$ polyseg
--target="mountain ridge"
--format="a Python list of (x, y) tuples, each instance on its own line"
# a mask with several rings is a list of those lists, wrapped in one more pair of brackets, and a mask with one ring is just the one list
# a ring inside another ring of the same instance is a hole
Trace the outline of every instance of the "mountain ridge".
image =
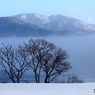
[(41, 28), (36, 25), (30, 24), (31, 23), (26, 23), (20, 20), (10, 17), (0, 17), (0, 37), (11, 36), (23, 36), (21, 37), (26, 36), (46, 36), (52, 34), (52, 31), (44, 29)]
[(8, 36), (6, 37), (13, 36), (21, 37), (32, 36), (44, 36), (57, 35), (61, 36), (68, 35), (82, 35), (86, 34), (95, 33), (95, 25), (91, 24), (88, 24), (84, 22), (81, 20), (75, 18), (69, 17), (67, 17), (63, 15), (40, 15), (36, 13), (33, 13), (29, 14), (21, 14), (13, 16), (5, 17), (0, 17), (0, 37), (4, 37)]
[(75, 18), (69, 17), (63, 15), (57, 14), (59, 15), (41, 15), (36, 13), (33, 13), (29, 14), (21, 14), (13, 16), (11, 16), (17, 19), (21, 20), (25, 22), (33, 24), (45, 29), (53, 30), (60, 31), (64, 31), (65, 30), (75, 32), (81, 32), (79, 33), (87, 31), (91, 32), (95, 32), (95, 25), (94, 24), (90, 24), (86, 23), (81, 20)]

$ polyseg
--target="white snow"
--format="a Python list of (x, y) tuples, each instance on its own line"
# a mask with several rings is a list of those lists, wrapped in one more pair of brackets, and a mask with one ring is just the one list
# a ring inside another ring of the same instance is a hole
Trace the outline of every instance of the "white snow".
[(22, 19), (26, 19), (26, 15), (22, 15), (21, 17)]
[(84, 83), (78, 84), (80, 83), (76, 84), (46, 84), (42, 83), (38, 84), (34, 83), (28, 83), (30, 84), (26, 83), (22, 83), (18, 84), (9, 83), (5, 84), (1, 83), (0, 86), (0, 95), (95, 95), (94, 91), (93, 91), (95, 88), (95, 83)]

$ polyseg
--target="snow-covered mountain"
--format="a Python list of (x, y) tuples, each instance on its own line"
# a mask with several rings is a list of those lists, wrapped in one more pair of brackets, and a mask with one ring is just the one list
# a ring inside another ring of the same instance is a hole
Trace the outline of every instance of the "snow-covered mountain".
[(51, 22), (49, 18), (48, 17), (48, 16), (36, 14), (37, 13), (32, 13), (30, 14), (21, 14), (13, 16), (12, 17), (16, 18), (23, 21), (27, 23), (31, 23), (35, 25), (38, 25), (47, 23)]
[(0, 37), (4, 37), (15, 36), (21, 36), (19, 37), (23, 36), (21, 37), (32, 36), (47, 36), (53, 34), (54, 34), (53, 31), (45, 29), (43, 29), (37, 26), (38, 25), (29, 24), (31, 23), (26, 23), (20, 20), (10, 17), (0, 17)]
[(63, 30), (76, 33), (86, 33), (95, 32), (95, 25), (89, 24), (84, 22), (80, 20), (75, 18), (69, 17), (62, 15), (42, 15), (34, 13), (30, 13), (32, 14), (21, 14), (13, 16), (11, 16), (15, 18), (23, 21), (29, 23), (36, 25), (37, 25), (42, 28), (46, 29), (53, 30), (61, 31), (61, 34)]

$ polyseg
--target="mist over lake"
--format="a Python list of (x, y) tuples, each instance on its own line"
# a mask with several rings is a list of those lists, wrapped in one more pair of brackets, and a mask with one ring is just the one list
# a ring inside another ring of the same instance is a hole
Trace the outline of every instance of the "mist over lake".
[[(62, 48), (62, 49), (67, 51), (69, 56), (68, 60), (71, 64), (73, 68), (70, 70), (69, 70), (68, 74), (73, 74), (79, 76), (79, 78), (83, 79), (85, 83), (86, 82), (95, 82), (95, 34), (91, 35), (81, 36), (57, 36), (41, 37), (27, 37), (23, 38), (25, 37), (20, 38), (19, 36), (19, 38), (15, 37), (4, 38), (0, 38), (0, 45), (2, 48), (2, 43), (6, 44), (5, 45), (9, 44), (15, 46), (16, 46), (23, 43), (24, 42), (26, 42), (27, 43), (30, 38), (37, 39), (44, 39), (53, 43), (58, 47)], [(3, 79), (2, 77), (1, 79)]]

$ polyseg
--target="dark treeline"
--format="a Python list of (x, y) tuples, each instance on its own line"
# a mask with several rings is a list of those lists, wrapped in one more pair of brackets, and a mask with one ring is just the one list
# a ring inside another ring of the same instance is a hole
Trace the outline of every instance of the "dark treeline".
[[(2, 81), (3, 83), (6, 82), (20, 83), (21, 82), (29, 82), (23, 77), (25, 73), (25, 72), (29, 71), (29, 73), (34, 74), (34, 77), (31, 77), (31, 79), (34, 78), (35, 82), (38, 83), (50, 83), (54, 82), (59, 83), (64, 83), (64, 81), (63, 80), (59, 81), (58, 77), (62, 75), (65, 71), (66, 72), (72, 68), (71, 64), (67, 61), (68, 57), (68, 55), (66, 51), (61, 48), (56, 47), (54, 44), (42, 39), (35, 39), (37, 40), (30, 39), (28, 43), (26, 43), (24, 42), (23, 44), (16, 47), (11, 46), (13, 45), (9, 45), (5, 46), (3, 43), (3, 45), (0, 49), (0, 69), (1, 67), (0, 73), (6, 76), (8, 76), (6, 80)], [(67, 82), (68, 83), (82, 83), (83, 81), (78, 79), (76, 76), (72, 76), (68, 75)], [(43, 78), (42, 76), (43, 74)]]

